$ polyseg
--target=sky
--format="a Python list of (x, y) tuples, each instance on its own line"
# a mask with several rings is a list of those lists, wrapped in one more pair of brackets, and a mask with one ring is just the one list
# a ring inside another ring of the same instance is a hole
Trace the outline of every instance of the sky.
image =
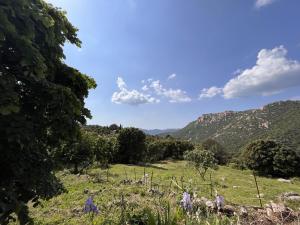
[(67, 16), (73, 25), (79, 29), (78, 35), (82, 42), (81, 49), (66, 43), (64, 50), (67, 64), (94, 78), (98, 85), (96, 89), (91, 91), (85, 105), (91, 110), (93, 118), (87, 124), (109, 125), (113, 123), (149, 129), (181, 128), (205, 113), (221, 112), (227, 110), (244, 110), (260, 107), (271, 102), (290, 99), (295, 100), (300, 99), (300, 30), (299, 26), (300, 16), (300, 0), (294, 0), (128, 0), (46, 0), (67, 12)]

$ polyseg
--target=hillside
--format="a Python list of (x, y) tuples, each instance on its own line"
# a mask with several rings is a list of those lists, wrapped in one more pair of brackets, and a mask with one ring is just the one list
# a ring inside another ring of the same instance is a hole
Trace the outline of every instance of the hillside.
[(300, 151), (300, 101), (281, 101), (266, 105), (260, 109), (255, 109), (243, 111), (227, 111), (219, 113), (215, 113), (205, 114), (178, 131), (171, 134), (172, 136), (190, 140), (196, 142), (200, 142), (210, 138), (216, 140), (226, 147), (229, 151), (234, 153), (251, 141), (256, 139), (269, 137), (277, 139)]

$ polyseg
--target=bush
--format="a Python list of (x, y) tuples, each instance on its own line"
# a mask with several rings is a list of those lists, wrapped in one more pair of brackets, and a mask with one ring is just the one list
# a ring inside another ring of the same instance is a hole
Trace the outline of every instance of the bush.
[(293, 176), (300, 175), (300, 158), (295, 151), (285, 146), (281, 146), (274, 156), (273, 163), (273, 168), (275, 175), (282, 176)]
[(84, 168), (91, 164), (93, 160), (93, 155), (94, 141), (91, 136), (87, 133), (82, 132), (78, 138), (76, 140), (68, 142), (62, 145), (61, 148), (56, 151), (55, 156), (56, 161), (59, 161), (64, 164), (72, 164), (74, 167), (73, 173), (78, 173), (79, 171), (79, 167)]
[(149, 162), (153, 162), (170, 158), (173, 159), (179, 160), (183, 159), (183, 157), (184, 153), (188, 151), (193, 150), (194, 146), (190, 143), (186, 141), (182, 141), (174, 139), (167, 138), (149, 137), (148, 136), (146, 145), (147, 147), (146, 156), (146, 160)]
[(300, 162), (299, 157), (295, 151), (274, 141), (270, 140), (259, 140), (249, 144), (244, 151), (242, 155), (243, 160), (246, 166), (250, 169), (257, 171), (261, 175), (267, 175), (289, 177), (297, 175), (299, 167)]
[(226, 151), (224, 147), (219, 143), (216, 141), (212, 139), (208, 139), (202, 143), (203, 148), (208, 151), (210, 151), (214, 153), (214, 156), (217, 161), (218, 164), (223, 165), (227, 164), (229, 159), (229, 155)]
[(201, 147), (198, 146), (197, 148), (192, 151), (186, 153), (184, 158), (198, 171), (202, 179), (205, 180), (205, 175), (207, 171), (209, 168), (214, 169), (218, 168), (217, 167), (217, 163), (213, 153), (209, 151), (205, 150), (200, 146)]
[(125, 128), (121, 130), (120, 130), (117, 138), (118, 146), (119, 146), (118, 153), (118, 161), (121, 163), (137, 163), (143, 161), (144, 161), (145, 152), (146, 148), (145, 142), (146, 136), (143, 131), (140, 130), (136, 128)]

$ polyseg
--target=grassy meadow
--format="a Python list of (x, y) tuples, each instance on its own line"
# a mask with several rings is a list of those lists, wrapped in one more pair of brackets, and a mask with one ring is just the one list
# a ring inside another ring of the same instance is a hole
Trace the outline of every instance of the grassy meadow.
[[(217, 170), (207, 172), (205, 181), (202, 180), (195, 170), (187, 166), (185, 161), (164, 161), (145, 167), (141, 166), (123, 165), (120, 164), (112, 165), (108, 171), (97, 168), (88, 169), (84, 175), (77, 175), (71, 174), (68, 170), (60, 171), (57, 174), (64, 184), (67, 192), (60, 195), (49, 200), (42, 201), (42, 204), (36, 208), (30, 207), (30, 213), (36, 224), (91, 224), (90, 215), (84, 214), (82, 209), (87, 198), (92, 195), (94, 199), (95, 204), (99, 207), (100, 213), (94, 217), (93, 224), (115, 224), (120, 222), (120, 218), (124, 216), (124, 212), (128, 213), (132, 215), (141, 211), (146, 207), (157, 210), (163, 205), (170, 204), (171, 208), (177, 207), (182, 195), (182, 188), (192, 193), (212, 199), (211, 192), (210, 172), (213, 185), (213, 196), (215, 191), (224, 196), (227, 204), (236, 204), (248, 206), (259, 206), (259, 202), (255, 184), (251, 171), (244, 170), (244, 171), (222, 166)], [(267, 203), (272, 200), (277, 201), (278, 197), (281, 193), (291, 191), (300, 193), (300, 181), (295, 179), (290, 183), (283, 183), (275, 179), (260, 177), (256, 177), (262, 197), (263, 204)], [(143, 178), (144, 174), (148, 175), (147, 184), (137, 184), (134, 180), (139, 180)], [(154, 191), (149, 193), (151, 186)], [(290, 205), (293, 207), (300, 207), (295, 205)], [(132, 183), (127, 181), (132, 179)]]

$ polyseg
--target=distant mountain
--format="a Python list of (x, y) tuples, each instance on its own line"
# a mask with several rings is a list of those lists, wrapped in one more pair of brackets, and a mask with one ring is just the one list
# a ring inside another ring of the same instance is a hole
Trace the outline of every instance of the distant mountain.
[(281, 101), (266, 105), (260, 109), (255, 109), (244, 111), (228, 111), (217, 113), (204, 114), (196, 120), (190, 123), (185, 127), (177, 131), (169, 134), (175, 137), (186, 139), (195, 142), (201, 142), (209, 138), (214, 139), (223, 145), (231, 152), (236, 152), (251, 141), (262, 138), (270, 138), (279, 140), (287, 144), (300, 152), (300, 101)]
[(145, 129), (141, 129), (143, 132), (149, 135), (159, 135), (165, 133), (172, 134), (172, 133), (177, 131), (180, 129), (151, 129), (149, 130)]

